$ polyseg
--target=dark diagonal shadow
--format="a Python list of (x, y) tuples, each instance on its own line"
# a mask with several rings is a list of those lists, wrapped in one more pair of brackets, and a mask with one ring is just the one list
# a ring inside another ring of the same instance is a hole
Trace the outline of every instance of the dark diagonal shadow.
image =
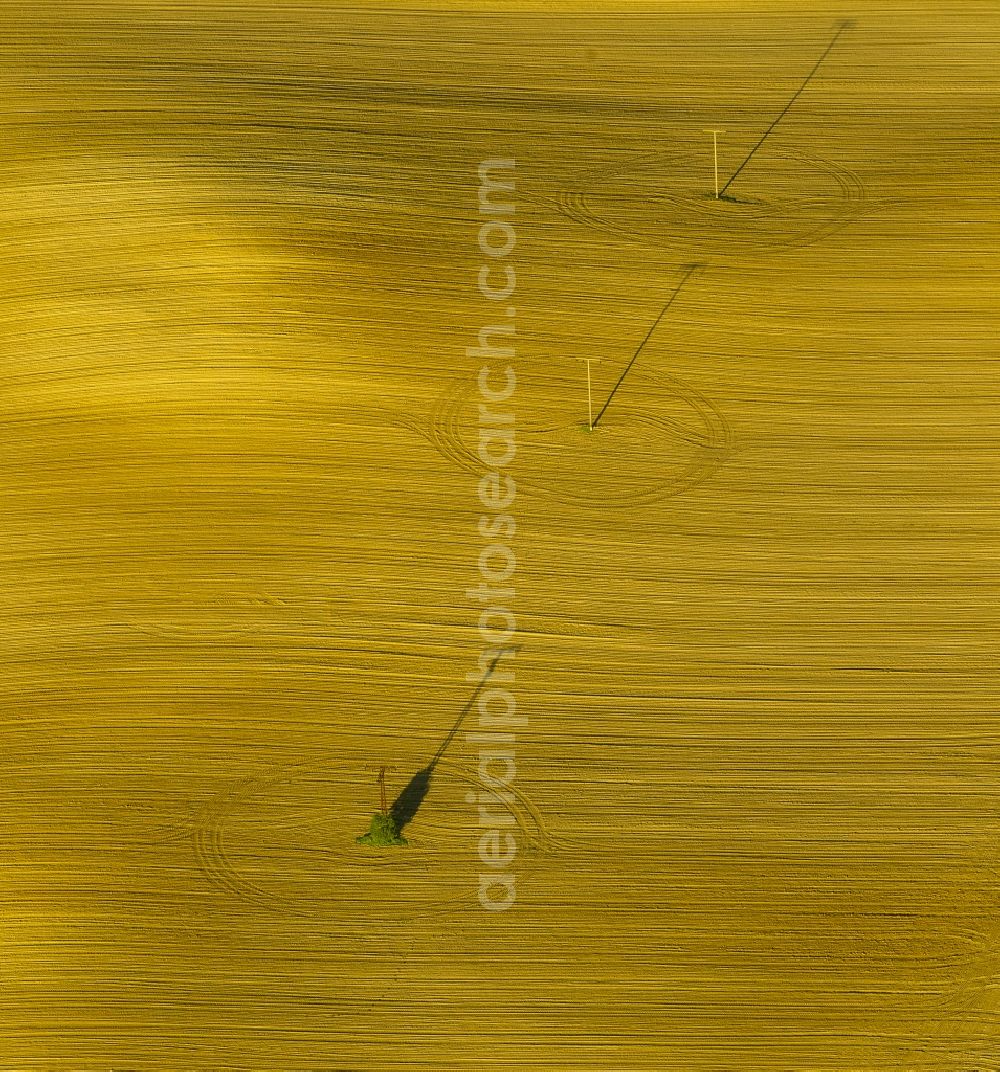
[(639, 355), (655, 331), (660, 322), (691, 276), (702, 265), (696, 264), (686, 265), (684, 274), (662, 308), (656, 319), (638, 346), (612, 390), (603, 406), (594, 420), (592, 427), (596, 429), (618, 390), (624, 381)]
[(493, 673), (500, 661), (505, 655), (515, 653), (519, 650), (519, 645), (500, 649), (477, 684), (471, 696), (460, 712), (455, 722), (427, 766), (415, 773), (391, 805), (389, 813), (399, 831), (414, 818), (427, 795), (430, 789), (432, 776), (435, 768), (477, 700), (482, 689)]
[(824, 61), (833, 49), (844, 32), (853, 28), (855, 24), (853, 20), (842, 20), (836, 32), (804, 80), (743, 161), (733, 173), (719, 192), (719, 197), (723, 197), (728, 189), (748, 164), (816, 75)]
[(409, 782), (399, 794), (391, 806), (389, 814), (394, 822), (397, 830), (401, 832), (405, 825), (413, 819), (430, 789), (431, 778), (433, 771), (433, 766), (429, 765), (413, 775)]

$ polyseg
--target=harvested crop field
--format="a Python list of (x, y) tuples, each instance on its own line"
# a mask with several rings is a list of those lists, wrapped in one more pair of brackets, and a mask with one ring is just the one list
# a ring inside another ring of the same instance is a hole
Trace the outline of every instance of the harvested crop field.
[[(1000, 10), (988, 3), (738, 4), (395, 6), (14, 2), (3, 10), (0, 400), (4, 666), (0, 695), (0, 1072), (995, 1072), (1000, 1066), (997, 653), (1000, 598), (997, 136)], [(357, 843), (382, 810), (405, 846)]]

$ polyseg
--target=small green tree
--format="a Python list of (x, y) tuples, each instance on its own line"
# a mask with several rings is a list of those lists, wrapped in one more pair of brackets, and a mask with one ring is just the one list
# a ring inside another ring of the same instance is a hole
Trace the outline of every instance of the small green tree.
[(407, 845), (407, 840), (401, 836), (395, 820), (390, 814), (376, 813), (372, 817), (368, 832), (356, 839), (357, 843), (376, 846), (390, 846)]

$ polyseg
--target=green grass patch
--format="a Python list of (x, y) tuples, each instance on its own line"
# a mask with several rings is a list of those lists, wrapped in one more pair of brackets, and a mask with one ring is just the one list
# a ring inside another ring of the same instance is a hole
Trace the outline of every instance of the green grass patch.
[(401, 836), (395, 821), (391, 815), (376, 813), (372, 818), (368, 832), (356, 839), (357, 843), (376, 846), (392, 846), (407, 845), (407, 840)]

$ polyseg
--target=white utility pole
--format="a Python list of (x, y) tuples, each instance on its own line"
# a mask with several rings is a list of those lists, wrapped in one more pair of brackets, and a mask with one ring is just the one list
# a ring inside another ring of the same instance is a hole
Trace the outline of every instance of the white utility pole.
[(713, 134), (714, 181), (715, 183), (715, 198), (718, 199), (720, 195), (719, 182), (718, 162), (717, 139), (718, 134), (726, 132), (720, 128), (705, 128), (705, 132), (709, 132)]
[(587, 370), (587, 386), (588, 408), (588, 429), (593, 432), (592, 392), (591, 383), (591, 374), (590, 367), (592, 362), (599, 363), (599, 359), (587, 358), (577, 358), (577, 360), (585, 361)]

